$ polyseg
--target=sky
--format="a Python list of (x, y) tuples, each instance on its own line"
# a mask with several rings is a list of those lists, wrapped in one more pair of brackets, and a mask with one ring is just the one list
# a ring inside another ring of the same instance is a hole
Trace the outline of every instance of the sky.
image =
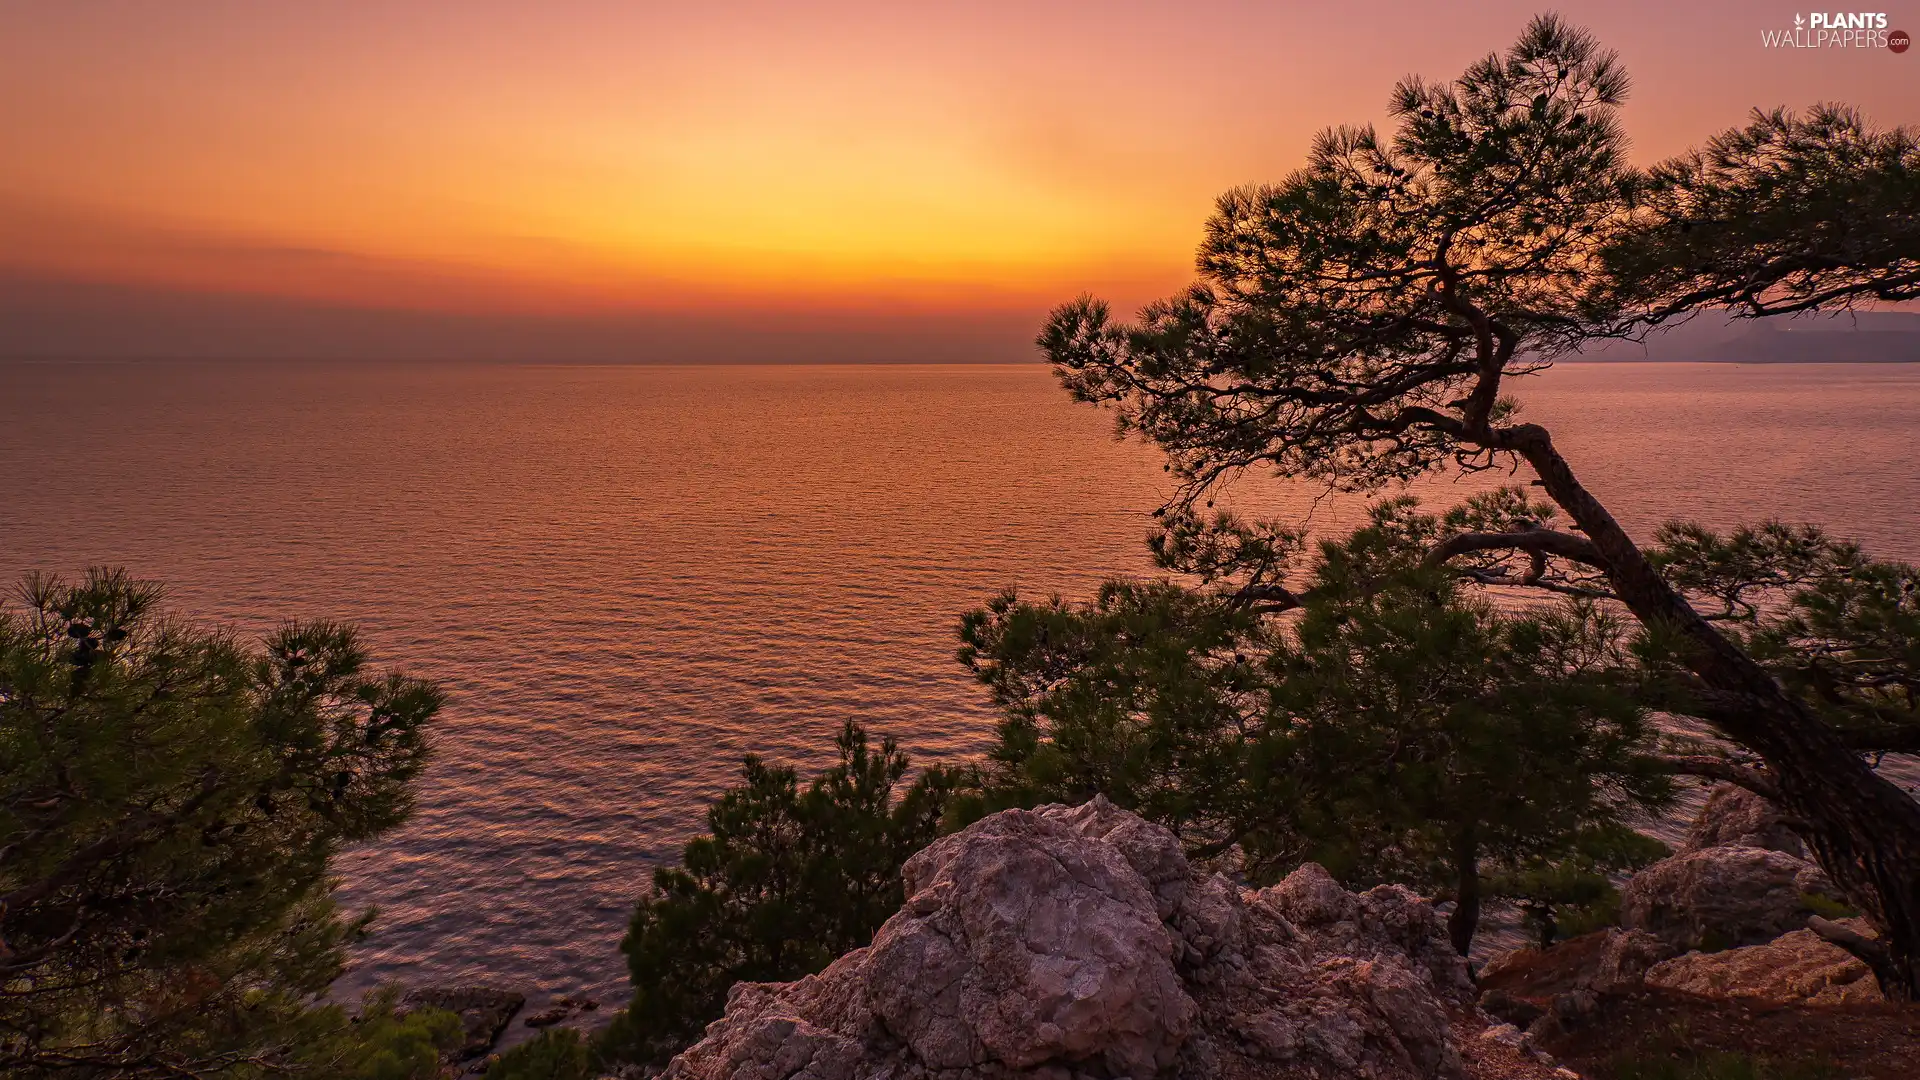
[[(0, 356), (341, 356), (556, 360), (1021, 360), (1050, 305), (1089, 291), (1129, 308), (1182, 285), (1213, 197), (1236, 184), (1278, 179), (1300, 163), (1314, 132), (1334, 123), (1384, 122), (1387, 91), (1407, 73), (1445, 79), (1518, 35), (1536, 4), (1141, 2), (676, 2), (576, 0), (297, 4), (0, 0)], [(1797, 8), (1769, 4), (1612, 0), (1557, 8), (1621, 52), (1635, 84), (1625, 117), (1637, 161), (1654, 162), (1740, 121), (1751, 107), (1847, 100), (1885, 125), (1920, 123), (1920, 51), (1763, 49), (1762, 31), (1791, 27)], [(1892, 27), (1920, 30), (1919, 3), (1887, 12)]]

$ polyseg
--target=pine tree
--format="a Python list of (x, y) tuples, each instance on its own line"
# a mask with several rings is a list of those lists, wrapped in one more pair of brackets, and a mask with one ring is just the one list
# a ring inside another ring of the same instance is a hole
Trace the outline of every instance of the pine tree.
[(376, 837), (403, 821), (413, 806), (410, 785), (429, 755), (425, 726), (444, 700), (434, 685), (401, 675), (373, 673), (352, 629), (328, 623), (291, 624), (256, 647), (163, 613), (159, 589), (118, 572), (94, 571), (80, 584), (30, 577), (20, 592), (24, 605), (0, 607), (0, 984), (0, 1071), (9, 1076), (166, 1077), (231, 1074), (331, 1060), (342, 1076), (365, 1047), (345, 1035), (345, 1014), (318, 1002), (369, 917), (343, 917), (331, 899), (330, 859), (344, 844)]
[[(1277, 185), (1229, 191), (1206, 226), (1196, 285), (1122, 324), (1092, 298), (1057, 308), (1038, 342), (1075, 398), (1115, 409), (1120, 429), (1160, 446), (1180, 487), (1170, 510), (1190, 509), (1224, 481), (1254, 469), (1350, 491), (1373, 491), (1432, 472), (1525, 468), (1572, 528), (1520, 528), (1448, 535), (1430, 557), (1487, 583), (1589, 594), (1620, 606), (1672, 661), (1668, 674), (1687, 710), (1764, 767), (1733, 772), (1766, 791), (1799, 823), (1819, 864), (1879, 931), (1878, 941), (1828, 935), (1873, 966), (1883, 991), (1896, 1000), (1920, 994), (1920, 804), (1873, 768), (1872, 757), (1699, 607), (1583, 482), (1547, 427), (1519, 419), (1518, 383), (1571, 349), (1698, 313), (1759, 317), (1920, 298), (1920, 135), (1905, 129), (1877, 131), (1844, 107), (1761, 114), (1694, 153), (1644, 172), (1628, 166), (1618, 112), (1629, 83), (1616, 55), (1556, 16), (1539, 16), (1510, 48), (1477, 61), (1450, 83), (1407, 78), (1389, 96), (1395, 132), (1341, 126), (1319, 136), (1305, 166)], [(1677, 767), (1729, 774), (1725, 763), (1676, 761)]]
[[(1279, 573), (1301, 553), (1296, 536), (1232, 518), (1175, 519), (1157, 536), (1156, 557), (1204, 582), (1111, 583), (1090, 604), (1024, 604), (1009, 596), (964, 620), (962, 656), (1007, 712), (981, 794), (961, 799), (976, 812), (1008, 804), (1082, 800), (1098, 792), (1174, 829), (1198, 857), (1225, 858), (1255, 881), (1273, 881), (1304, 861), (1318, 861), (1351, 886), (1401, 882), (1454, 901), (1453, 939), (1464, 953), (1471, 944), (1485, 895), (1577, 906), (1611, 873), (1658, 858), (1661, 849), (1632, 832), (1632, 818), (1670, 798), (1670, 777), (1636, 692), (1639, 675), (1618, 622), (1585, 601), (1532, 612), (1503, 612), (1421, 557), (1447, 522), (1401, 498), (1377, 505), (1373, 524), (1322, 548), (1285, 614), (1262, 611)], [(1518, 494), (1500, 492), (1449, 515), (1455, 524), (1505, 512)]]
[(788, 981), (820, 970), (842, 953), (868, 944), (875, 931), (903, 902), (900, 867), (938, 834), (947, 796), (964, 781), (961, 773), (931, 767), (900, 792), (911, 762), (888, 738), (874, 752), (863, 729), (849, 721), (835, 740), (840, 760), (802, 789), (793, 768), (772, 766), (751, 755), (743, 762), (742, 784), (729, 790), (708, 809), (709, 833), (686, 844), (680, 865), (656, 868), (651, 891), (637, 902), (622, 948), (628, 960), (635, 995), (601, 1039), (598, 1052), (613, 1060), (662, 1065), (724, 1012), (727, 991), (738, 981)]

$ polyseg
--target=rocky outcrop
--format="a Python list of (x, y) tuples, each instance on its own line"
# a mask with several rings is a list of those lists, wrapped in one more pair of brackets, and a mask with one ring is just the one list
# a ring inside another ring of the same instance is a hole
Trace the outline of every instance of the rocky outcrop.
[(1466, 967), (1448, 945), (1442, 922), (1428, 903), (1395, 886), (1351, 894), (1311, 864), (1271, 888), (1252, 892), (1192, 870), (1173, 835), (1098, 799), (1083, 806), (1006, 811), (934, 843), (904, 867), (907, 901), (866, 948), (850, 952), (816, 975), (788, 984), (738, 984), (730, 994), (725, 1015), (666, 1069), (670, 1080), (1076, 1080), (1116, 1078), (1425, 1080), (1463, 1075), (1462, 1045), (1478, 1034)]
[(1144, 827), (1112, 829), (1114, 842), (1059, 842), (1104, 831), (1067, 814), (998, 816), (968, 834), (937, 843), (911, 860), (903, 872), (910, 897), (906, 911), (877, 936), (866, 960), (867, 1002), (879, 1024), (899, 1037), (913, 1057), (935, 1071), (995, 1063), (1019, 1070), (1054, 1061), (1102, 1060), (1113, 1072), (1149, 1076), (1170, 1064), (1192, 1030), (1196, 1008), (1174, 968), (1182, 952), (1161, 914), (1175, 912), (1186, 870), (1172, 837)]
[(1779, 810), (1763, 797), (1733, 784), (1721, 783), (1712, 788), (1705, 803), (1693, 822), (1680, 849), (1681, 854), (1717, 847), (1739, 846), (1769, 849), (1804, 859), (1807, 853), (1804, 843), (1786, 824)]
[(1656, 935), (1678, 951), (1699, 949), (1709, 951), (1763, 943), (1805, 926), (1807, 917), (1815, 912), (1808, 897), (1831, 897), (1834, 889), (1815, 865), (1782, 852), (1750, 846), (1720, 846), (1685, 852), (1655, 863), (1632, 876), (1622, 893), (1621, 925)]
[(399, 1004), (402, 1012), (428, 1008), (445, 1010), (457, 1014), (463, 1025), (463, 1042), (445, 1055), (449, 1062), (465, 1061), (485, 1055), (492, 1047), (515, 1013), (524, 1005), (525, 999), (521, 994), (480, 986), (417, 988), (406, 993)]
[[(1656, 964), (1646, 975), (1645, 984), (1710, 997), (1743, 998), (1780, 1004), (1844, 1005), (1885, 1001), (1865, 963), (1806, 929), (1791, 932), (1765, 944), (1711, 953), (1694, 952)], [(1872, 934), (1865, 921), (1854, 919), (1841, 924), (1864, 935)]]

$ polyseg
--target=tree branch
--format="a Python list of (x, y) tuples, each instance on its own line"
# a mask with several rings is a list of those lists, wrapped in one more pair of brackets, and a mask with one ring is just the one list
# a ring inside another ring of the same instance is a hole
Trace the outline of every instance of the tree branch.
[(201, 789), (168, 814), (146, 813), (129, 818), (102, 838), (72, 854), (54, 871), (38, 881), (24, 885), (0, 897), (0, 917), (36, 902), (79, 880), (100, 864), (131, 852), (154, 831), (164, 831), (192, 818), (203, 805), (219, 793), (221, 776), (217, 770), (209, 769), (204, 776)]
[(1528, 529), (1520, 531), (1499, 533), (1463, 533), (1450, 537), (1434, 547), (1423, 560), (1423, 565), (1437, 567), (1461, 555), (1489, 550), (1515, 550), (1541, 555), (1555, 555), (1604, 570), (1608, 564), (1595, 545), (1584, 537), (1547, 529)]
[[(1842, 949), (1863, 962), (1872, 970), (1883, 989), (1901, 985), (1898, 968), (1886, 943), (1875, 938), (1868, 937), (1826, 918), (1815, 915), (1808, 918), (1808, 927), (1824, 940)], [(1896, 996), (1889, 992), (1889, 1000)]]
[(1298, 593), (1279, 583), (1263, 582), (1249, 584), (1228, 595), (1229, 602), (1236, 606), (1243, 606), (1261, 613), (1279, 613), (1297, 609), (1303, 606), (1311, 590), (1306, 593)]
[(1724, 758), (1707, 755), (1681, 755), (1662, 758), (1661, 762), (1671, 773), (1696, 776), (1729, 782), (1771, 801), (1779, 800), (1780, 791), (1773, 777), (1766, 772), (1741, 765)]
[(1903, 754), (1920, 754), (1920, 724), (1889, 724), (1870, 728), (1842, 727), (1838, 729), (1841, 740), (1851, 748), (1864, 752), (1879, 752)]

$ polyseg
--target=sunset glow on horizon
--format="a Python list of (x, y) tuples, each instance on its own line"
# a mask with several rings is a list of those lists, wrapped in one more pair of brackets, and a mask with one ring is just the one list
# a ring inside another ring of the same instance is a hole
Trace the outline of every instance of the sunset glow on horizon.
[[(1228, 186), (1278, 178), (1299, 164), (1314, 132), (1336, 122), (1382, 122), (1388, 89), (1409, 72), (1442, 79), (1513, 38), (1538, 5), (1503, 3), (1461, 13), (1434, 5), (1213, 4), (674, 5), (576, 2), (548, 5), (430, 3), (301, 8), (243, 4), (9, 4), (0, 9), (0, 121), (9, 133), (0, 168), (0, 271), (13, 281), (89, 284), (197, 295), (251, 296), (337, 308), (548, 317), (749, 312), (1021, 317), (1085, 290), (1132, 305), (1181, 285), (1212, 198)], [(1750, 107), (1848, 100), (1885, 125), (1920, 121), (1920, 58), (1886, 53), (1780, 54), (1760, 48), (1761, 31), (1792, 16), (1735, 5), (1623, 3), (1562, 8), (1623, 54), (1636, 88), (1625, 118), (1641, 161), (1673, 154), (1740, 120)]]

